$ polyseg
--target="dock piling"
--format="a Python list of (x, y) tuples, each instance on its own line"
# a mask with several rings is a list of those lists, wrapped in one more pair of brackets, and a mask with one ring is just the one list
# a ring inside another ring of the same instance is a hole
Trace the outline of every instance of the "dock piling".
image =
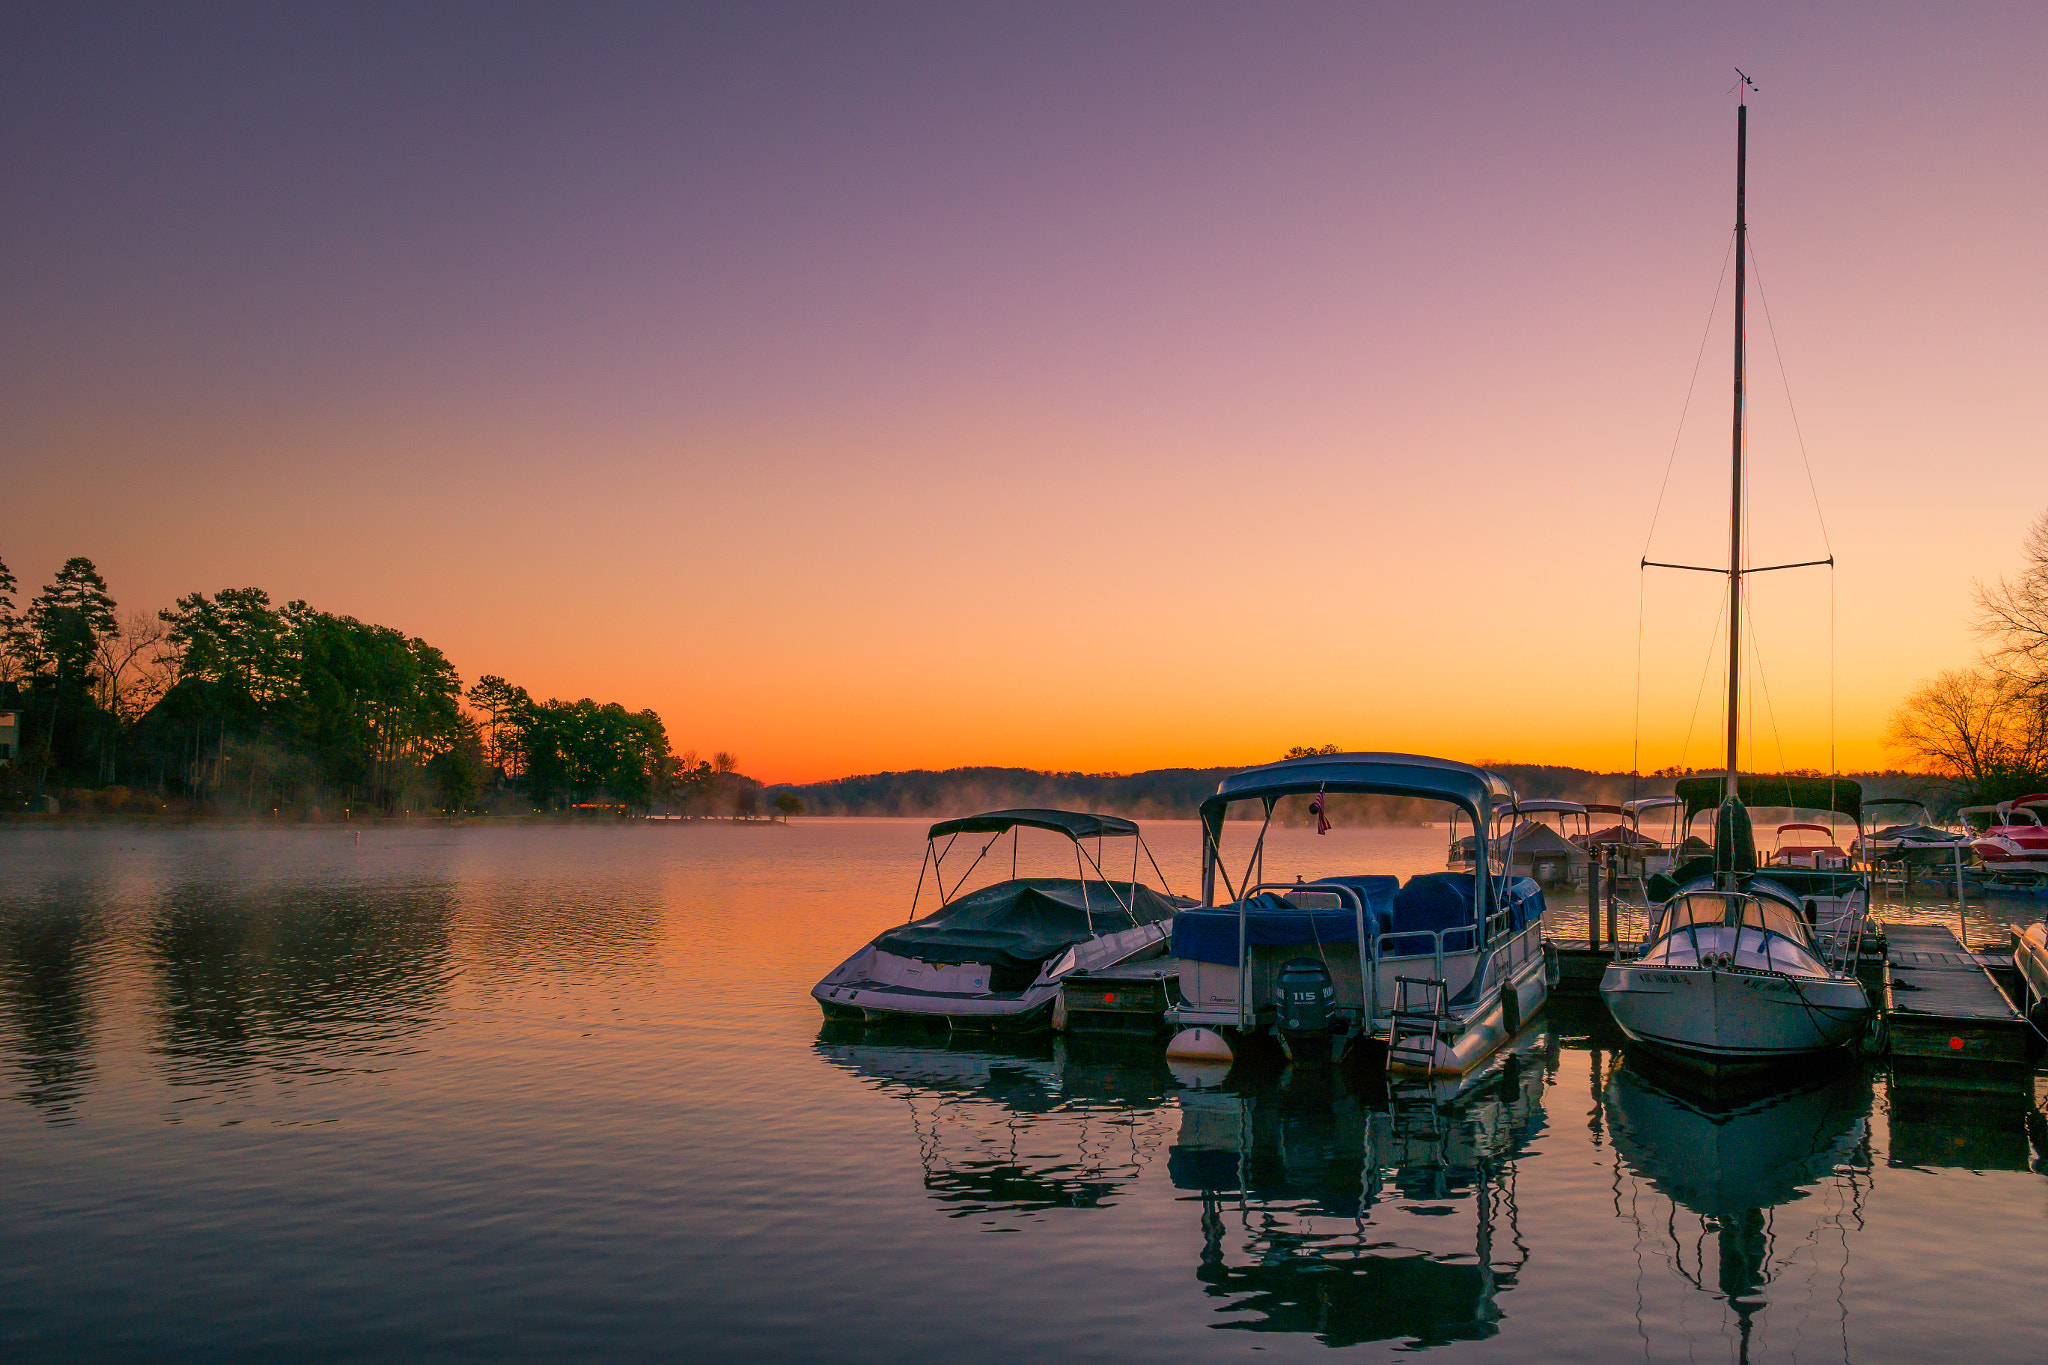
[(1600, 947), (1600, 933), (1599, 920), (1602, 861), (1597, 846), (1589, 857), (1587, 875), (1587, 909), (1589, 950), (1597, 952)]

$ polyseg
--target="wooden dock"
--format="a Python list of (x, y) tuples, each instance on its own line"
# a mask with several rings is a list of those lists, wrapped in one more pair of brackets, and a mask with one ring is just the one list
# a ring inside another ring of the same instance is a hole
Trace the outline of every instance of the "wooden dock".
[[(1857, 970), (1883, 1012), (1894, 1083), (1900, 1087), (1984, 1090), (2027, 1090), (2031, 1085), (2039, 1039), (2009, 994), (2014, 968), (2010, 954), (1972, 954), (1950, 929), (1943, 926), (1893, 924), (1885, 926), (1881, 959), (1873, 950)], [(1178, 963), (1169, 957), (1067, 977), (1063, 994), (1064, 1026), (1072, 1031), (1148, 1034), (1161, 1029), (1177, 985)], [(1600, 977), (1613, 955), (1610, 947), (1552, 944), (1559, 976), (1551, 995), (1560, 1000), (1597, 1001)]]
[(1891, 924), (1886, 927), (1887, 955), (1883, 1001), (1894, 1078), (1904, 1082), (2000, 1088), (2030, 1085), (2032, 1069), (2031, 1028), (1976, 955), (1968, 951), (1952, 930), (1942, 926)]

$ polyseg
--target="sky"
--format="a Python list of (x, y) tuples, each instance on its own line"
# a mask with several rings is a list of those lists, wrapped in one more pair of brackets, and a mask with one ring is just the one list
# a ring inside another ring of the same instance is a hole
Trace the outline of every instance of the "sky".
[(982, 763), (1097, 772), (1264, 762), (1296, 743), (1642, 770), (1716, 763), (1722, 714), (1717, 579), (1638, 567), (1643, 556), (1718, 567), (1727, 557), (1735, 74), (1750, 72), (1750, 561), (1836, 558), (1836, 567), (1754, 577), (1744, 766), (1886, 767), (1885, 718), (1920, 677), (1973, 660), (1972, 585), (2014, 572), (2025, 527), (2048, 506), (2042, 224), (2048, 221), (2048, 7), (2013, 5), (1176, 4), (0, 5), (0, 558), (33, 590), (72, 554), (95, 560), (125, 610), (248, 584), (427, 638), (464, 674), (659, 710), (677, 748), (728, 749), (764, 781)]

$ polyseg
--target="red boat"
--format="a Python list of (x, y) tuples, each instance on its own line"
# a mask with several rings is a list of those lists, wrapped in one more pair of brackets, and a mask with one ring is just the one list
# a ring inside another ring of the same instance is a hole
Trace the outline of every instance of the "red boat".
[(1970, 808), (1964, 812), (1965, 817), (1976, 815), (1991, 822), (1973, 839), (1972, 848), (1986, 871), (1998, 874), (2029, 873), (2048, 876), (2048, 824), (2044, 824), (2041, 811), (2048, 808), (2048, 793), (2038, 793), (2001, 803), (1994, 807)]

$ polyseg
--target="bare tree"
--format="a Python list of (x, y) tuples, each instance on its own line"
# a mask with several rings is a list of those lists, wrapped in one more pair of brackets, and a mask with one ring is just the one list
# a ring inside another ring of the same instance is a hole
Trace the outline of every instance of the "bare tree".
[(2022, 543), (2022, 566), (2016, 575), (1976, 589), (1978, 613), (1973, 625), (1977, 633), (1989, 642), (1988, 663), (2035, 693), (2048, 693), (2048, 512), (2044, 512), (2031, 526)]
[(1886, 743), (1932, 766), (1945, 777), (1978, 786), (1999, 772), (2037, 771), (2048, 758), (2048, 700), (2008, 673), (1988, 667), (1945, 671), (1915, 687), (1892, 716)]
[(737, 772), (738, 761), (735, 755), (724, 751), (719, 751), (714, 754), (711, 761), (713, 773), (726, 774)]
[(130, 611), (113, 634), (101, 638), (97, 644), (94, 688), (97, 702), (126, 724), (134, 724), (156, 704), (176, 681), (178, 652), (169, 638), (170, 627), (155, 614)]

